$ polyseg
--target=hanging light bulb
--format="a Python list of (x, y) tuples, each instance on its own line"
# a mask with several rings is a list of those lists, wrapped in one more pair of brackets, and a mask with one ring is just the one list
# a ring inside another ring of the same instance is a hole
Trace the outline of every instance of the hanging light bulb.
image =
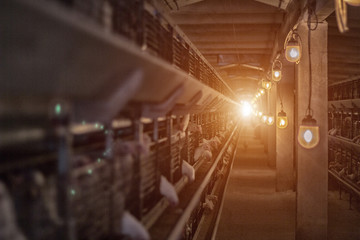
[(261, 118), (263, 114), (260, 110), (258, 113), (259, 118), (260, 116)]
[(273, 125), (274, 121), (274, 117), (270, 115), (269, 115), (266, 120), (266, 124), (269, 125)]
[(266, 115), (262, 115), (261, 118), (262, 122), (265, 123), (267, 122), (267, 116)]
[(281, 129), (283, 129), (287, 127), (288, 125), (288, 119), (285, 112), (282, 110), (278, 113), (277, 120), (277, 127)]
[(297, 33), (293, 32), (292, 35), (291, 39), (286, 43), (285, 52), (285, 58), (290, 62), (294, 62), (298, 63), (300, 61), (301, 55), (301, 45), (295, 38), (296, 35), (298, 39), (299, 38)]
[(314, 11), (310, 4), (308, 7), (308, 19), (307, 23), (308, 29), (308, 45), (309, 67), (309, 100), (307, 109), (305, 114), (305, 118), (303, 119), (301, 124), (299, 128), (298, 137), (298, 141), (301, 146), (307, 149), (311, 149), (317, 146), (320, 140), (319, 126), (317, 124), (316, 120), (312, 117), (313, 113), (311, 106), (311, 97), (312, 93), (311, 89), (312, 85), (312, 81), (311, 48), (311, 16)]
[(271, 87), (271, 81), (264, 79), (262, 81), (262, 87), (265, 89), (269, 90)]
[(311, 115), (307, 115), (302, 121), (302, 123), (299, 128), (298, 137), (298, 141), (301, 146), (305, 148), (310, 149), (316, 147), (319, 142), (320, 138), (319, 133), (319, 127), (316, 122), (316, 121)]
[(275, 60), (273, 64), (272, 71), (272, 80), (276, 82), (280, 81), (282, 77), (282, 65), (280, 61), (279, 60)]
[(264, 89), (260, 89), (260, 91), (259, 91), (261, 95), (265, 94), (265, 90)]

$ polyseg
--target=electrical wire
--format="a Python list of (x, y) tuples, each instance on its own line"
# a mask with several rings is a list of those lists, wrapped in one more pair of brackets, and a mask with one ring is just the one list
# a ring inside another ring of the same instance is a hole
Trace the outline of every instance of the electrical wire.
[(163, 2), (165, 2), (167, 6), (168, 6), (170, 10), (174, 10), (173, 9), (170, 4), (169, 4), (167, 0), (163, 0)]
[[(312, 7), (310, 3), (308, 1), (308, 19), (307, 23), (308, 31), (308, 47), (309, 65), (309, 98), (308, 107), (306, 111), (306, 115), (308, 115), (312, 116), (311, 102), (312, 92), (312, 73), (311, 54), (311, 31), (313, 31), (317, 29), (318, 23), (318, 19), (314, 9)], [(316, 20), (314, 28), (311, 28), (311, 19), (312, 15), (314, 15)]]
[(280, 100), (281, 111), (283, 111), (283, 103), (281, 94), (280, 90), (280, 86), (278, 82), (277, 84), (278, 96)]
[(177, 8), (177, 10), (179, 10), (179, 6), (177, 2), (177, 0), (173, 0), (173, 1), (175, 4)]

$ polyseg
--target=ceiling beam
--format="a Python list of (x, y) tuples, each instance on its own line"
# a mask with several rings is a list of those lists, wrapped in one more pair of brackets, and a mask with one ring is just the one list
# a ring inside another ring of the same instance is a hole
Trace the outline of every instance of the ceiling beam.
[(333, 54), (328, 54), (328, 62), (329, 64), (334, 63), (360, 63), (360, 55), (358, 54), (350, 55), (350, 56), (346, 54), (347, 55), (341, 54), (335, 54), (331, 53)]
[(204, 55), (207, 55), (212, 54), (210, 55), (219, 54), (269, 54), (271, 53), (271, 49), (270, 48), (256, 49), (247, 49), (239, 48), (225, 49), (221, 48), (217, 49), (207, 48), (203, 48), (198, 50)]
[[(175, 10), (171, 13), (175, 13), (177, 12), (190, 14), (205, 13), (211, 14), (216, 13), (246, 13), (250, 12), (259, 13), (272, 13), (278, 9), (272, 8), (267, 6), (263, 4), (258, 3), (252, 0), (230, 1), (208, 0), (189, 6), (181, 7), (178, 11), (177, 8), (172, 8)], [(172, 2), (172, 0), (168, 0), (168, 2)]]
[(195, 33), (187, 34), (187, 35), (191, 41), (196, 42), (235, 42), (233, 41), (242, 42), (262, 42), (265, 40), (269, 40), (269, 39), (273, 40), (275, 38), (275, 34), (274, 32), (270, 32), (266, 33), (261, 32), (245, 34), (240, 34), (233, 32), (228, 32), (228, 34), (222, 34), (218, 32), (206, 32), (208, 33), (202, 32), (204, 33)]
[[(348, 37), (340, 36), (334, 37), (328, 38), (328, 43), (329, 47), (334, 48), (338, 47), (336, 46), (343, 47), (359, 47), (360, 45), (360, 38)], [(359, 50), (358, 52), (360, 52), (360, 47)]]
[(203, 42), (193, 41), (194, 45), (201, 51), (201, 49), (234, 49), (236, 50), (237, 48), (242, 49), (272, 49), (272, 42), (241, 42), (243, 43), (235, 42), (226, 42), (222, 43), (216, 42)]
[(211, 31), (214, 32), (233, 32), (234, 30), (238, 33), (266, 32), (273, 31), (280, 27), (280, 23), (257, 24), (255, 29), (253, 24), (239, 24), (226, 23), (222, 24), (183, 24), (179, 25), (182, 30), (187, 33), (194, 33), (192, 32), (199, 33)]
[(278, 8), (280, 7), (282, 9), (286, 9), (288, 4), (289, 4), (290, 0), (281, 0), (283, 1), (277, 0), (253, 0), (264, 4), (265, 4)]
[(254, 13), (232, 14), (215, 14), (217, 13), (209, 14), (185, 14), (177, 13), (175, 14), (171, 14), (171, 16), (177, 24), (181, 25), (182, 24), (224, 24), (258, 24), (281, 23), (283, 19), (283, 13)]
[(166, 4), (167, 2), (169, 8), (173, 10), (181, 9), (182, 8), (186, 6), (191, 5), (202, 1), (204, 0), (178, 0), (174, 1), (166, 1)]

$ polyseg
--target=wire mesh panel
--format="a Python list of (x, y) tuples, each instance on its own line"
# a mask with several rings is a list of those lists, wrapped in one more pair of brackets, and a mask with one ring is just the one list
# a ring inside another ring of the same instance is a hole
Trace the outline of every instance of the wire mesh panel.
[(133, 41), (139, 45), (143, 44), (143, 10), (144, 0), (135, 0), (131, 1), (123, 0), (109, 0), (112, 7), (112, 27), (114, 32), (122, 35), (128, 38)]
[(352, 95), (354, 99), (359, 98), (360, 98), (360, 80), (357, 80), (353, 81), (352, 91)]
[(13, 172), (9, 176), (10, 183), (9, 188), (15, 209), (17, 221), (22, 232), (26, 237), (27, 239), (36, 240), (55, 239), (57, 235), (58, 230), (62, 223), (57, 214), (56, 201), (56, 192), (53, 191), (56, 189), (56, 179), (54, 175), (45, 176), (42, 172), (35, 168)]
[(160, 27), (159, 42), (159, 47), (160, 45), (159, 52), (159, 56), (163, 59), (170, 63), (173, 63), (173, 42), (172, 44), (173, 38), (173, 29), (171, 25), (165, 22), (162, 22)]
[(346, 110), (342, 113), (341, 119), (342, 117), (341, 130), (341, 136), (342, 136), (346, 138), (352, 138), (352, 113)]
[(174, 184), (175, 183), (180, 179), (182, 175), (181, 170), (181, 157), (180, 153), (182, 142), (184, 140), (182, 140), (177, 137), (177, 140), (171, 144), (171, 162), (170, 166), (171, 176), (171, 180)]
[(158, 171), (157, 154), (154, 146), (151, 146), (150, 153), (148, 157), (141, 158), (141, 188), (142, 210), (142, 214), (144, 215), (148, 213), (156, 204), (160, 197), (159, 192), (159, 178)]
[(143, 50), (147, 50), (155, 55), (159, 55), (161, 47), (159, 42), (161, 33), (160, 23), (156, 16), (153, 15), (149, 12), (145, 10), (143, 14), (144, 18), (144, 41), (142, 47)]
[(190, 71), (189, 70), (189, 46), (179, 35), (175, 35), (172, 42), (173, 42), (173, 64), (186, 72)]
[(101, 159), (102, 155), (101, 153), (95, 153), (94, 155), (80, 156), (77, 158), (82, 158), (82, 161), (86, 161), (86, 165), (75, 169), (71, 174), (71, 187), (70, 191), (71, 199), (71, 208), (75, 221), (77, 235), (78, 239), (100, 239), (110, 235), (111, 231), (110, 216), (111, 211), (110, 208), (110, 192), (112, 183), (111, 180), (111, 172), (112, 160), (108, 159)]
[(104, 10), (105, 0), (73, 0), (73, 4), (75, 9), (84, 14), (88, 16), (92, 19), (99, 23), (101, 23), (103, 18)]
[(189, 54), (189, 73), (196, 78), (198, 78), (199, 80), (200, 74), (199, 58), (198, 56), (194, 50), (190, 49)]
[(347, 82), (342, 84), (341, 85), (341, 98), (342, 100), (351, 99), (352, 97), (352, 84), (353, 86), (352, 82)]

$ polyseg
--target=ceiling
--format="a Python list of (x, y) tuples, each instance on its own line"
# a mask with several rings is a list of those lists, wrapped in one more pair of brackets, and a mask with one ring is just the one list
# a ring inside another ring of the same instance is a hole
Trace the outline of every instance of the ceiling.
[[(306, 14), (306, 0), (183, 0), (160, 0), (166, 7), (169, 15), (175, 24), (177, 24), (204, 56), (236, 92), (250, 91), (256, 88), (259, 79), (268, 71), (275, 56), (282, 49), (285, 38), (288, 33)], [(316, 0), (316, 11), (319, 21), (327, 20), (329, 24), (329, 37), (328, 41), (329, 53), (329, 84), (360, 75), (360, 8), (348, 7), (348, 25), (350, 29), (346, 34), (340, 34), (337, 28), (336, 18), (334, 13), (334, 0)]]
[(345, 33), (341, 34), (338, 29), (336, 19), (335, 13), (331, 14), (327, 19), (328, 23), (328, 83), (331, 84), (341, 81), (360, 79), (360, 7), (354, 7), (348, 6), (348, 24), (349, 30)]

